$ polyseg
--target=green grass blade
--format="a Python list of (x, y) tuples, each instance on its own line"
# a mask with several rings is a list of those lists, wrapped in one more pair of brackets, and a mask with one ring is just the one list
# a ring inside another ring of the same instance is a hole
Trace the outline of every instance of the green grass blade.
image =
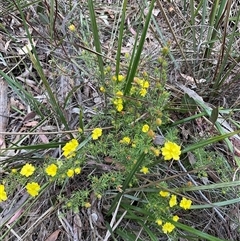
[[(231, 54), (233, 45), (235, 40), (235, 33), (237, 30), (237, 26), (239, 25), (235, 24), (230, 35), (228, 39), (227, 48), (223, 58), (223, 60), (221, 64), (219, 69), (217, 69), (217, 75), (214, 75), (213, 80), (214, 80), (214, 84), (213, 88), (215, 89), (219, 89), (222, 85), (223, 83), (232, 72), (229, 69), (234, 68), (237, 63), (233, 64), (235, 63), (230, 64), (233, 66), (228, 67), (228, 70), (225, 76), (224, 74), (225, 70), (228, 63), (230, 54)], [(240, 9), (237, 14), (237, 16), (236, 23), (239, 23), (240, 19)], [(225, 46), (222, 46), (223, 50), (224, 52)], [(225, 41), (222, 41), (224, 45), (225, 45)], [(228, 22), (228, 20), (226, 24), (227, 26)], [(220, 77), (224, 76), (223, 77), (223, 78)], [(229, 11), (230, 13), (230, 8)], [(223, 38), (225, 37), (224, 35)]]
[[(15, 3), (17, 7), (21, 17), (27, 36), (27, 37), (29, 40), (32, 48), (32, 52), (28, 51), (29, 56), (31, 61), (32, 61), (33, 65), (41, 79), (48, 95), (47, 98), (49, 98), (49, 100), (52, 106), (53, 112), (54, 110), (57, 114), (57, 115), (67, 130), (69, 130), (69, 127), (66, 119), (56, 99), (48, 81), (44, 73), (35, 48), (32, 37), (30, 33), (28, 25), (25, 18), (25, 14), (23, 12), (19, 3), (21, 2), (17, 1)], [(70, 134), (71, 136), (73, 135), (71, 134)]]
[(94, 43), (96, 50), (99, 54), (97, 55), (99, 68), (101, 75), (101, 79), (103, 82), (104, 78), (104, 66), (102, 57), (101, 53), (102, 54), (101, 48), (99, 35), (98, 33), (98, 29), (97, 25), (96, 18), (94, 10), (93, 2), (92, 0), (88, 0), (88, 6), (90, 14), (91, 21), (93, 34), (94, 42)]
[(194, 53), (197, 53), (196, 42), (196, 38), (195, 23), (195, 19), (194, 6), (195, 2), (194, 4), (195, 1), (194, 0), (190, 0), (190, 10), (192, 30), (192, 34), (193, 48)]
[(120, 75), (119, 74), (120, 59), (121, 55), (121, 50), (123, 38), (124, 27), (125, 21), (126, 12), (127, 0), (124, 0), (123, 2), (122, 9), (121, 24), (120, 24), (118, 40), (118, 46), (116, 60), (116, 76)]
[(197, 236), (203, 238), (204, 240), (215, 241), (226, 241), (228, 240), (220, 239), (218, 238), (213, 236), (200, 231), (191, 227), (178, 222), (174, 222), (170, 220), (168, 220), (172, 223), (178, 228), (179, 228), (192, 234), (195, 236)]
[[(130, 233), (127, 233), (127, 231), (123, 231), (120, 229), (116, 229), (116, 233), (122, 238), (122, 240), (132, 241), (136, 241), (136, 237), (136, 236)], [(137, 239), (139, 241), (141, 241), (141, 239)]]
[(240, 186), (240, 181), (233, 181), (231, 182), (226, 182), (213, 184), (200, 186), (195, 186), (183, 188), (179, 188), (175, 190), (178, 192), (195, 191), (204, 190), (209, 190), (213, 189), (224, 188), (231, 187)]
[(153, 233), (154, 232), (149, 229), (151, 228), (148, 228), (146, 224), (144, 222), (140, 221), (137, 222), (139, 223), (142, 228), (143, 226), (143, 228), (145, 231), (149, 236), (151, 241), (157, 241), (160, 239)]
[(111, 206), (108, 212), (108, 215), (111, 215), (117, 204), (124, 192), (129, 185), (134, 175), (138, 170), (142, 164), (144, 160), (146, 154), (144, 153), (142, 153), (139, 157), (136, 163), (126, 178), (126, 179), (123, 184), (123, 188), (122, 186), (123, 191), (122, 193), (118, 193), (118, 194), (113, 201)]
[(44, 117), (42, 113), (41, 108), (45, 109), (46, 112), (50, 111), (48, 110), (47, 110), (45, 106), (42, 104), (36, 99), (27, 91), (23, 88), (22, 84), (21, 84), (15, 79), (13, 79), (10, 77), (0, 69), (0, 74), (8, 84), (15, 92), (18, 96), (19, 96), (34, 109), (35, 112), (43, 119)]
[(204, 147), (210, 144), (212, 144), (225, 139), (240, 133), (240, 130), (239, 130), (229, 133), (221, 135), (216, 136), (208, 139), (206, 140), (201, 141), (183, 149), (182, 152), (183, 153), (187, 153), (187, 152), (195, 150), (199, 148)]
[(133, 60), (133, 61), (132, 65), (131, 63), (128, 69), (128, 73), (124, 90), (124, 95), (128, 95), (130, 91), (132, 84), (134, 78), (137, 70), (140, 59), (140, 58), (144, 44), (145, 39), (150, 21), (152, 13), (152, 11), (154, 7), (155, 0), (153, 0), (150, 5), (149, 7), (149, 11), (146, 18), (145, 23), (143, 30), (136, 53)]
[(219, 207), (231, 205), (237, 203), (239, 203), (240, 202), (240, 198), (234, 198), (236, 199), (231, 199), (226, 201), (211, 203), (212, 204), (198, 205), (193, 205), (192, 204), (191, 209), (199, 209), (208, 208)]
[(108, 222), (106, 222), (106, 226), (109, 231), (111, 235), (111, 239), (112, 237), (113, 241), (117, 241), (117, 240), (114, 235), (114, 233), (112, 229), (112, 228)]

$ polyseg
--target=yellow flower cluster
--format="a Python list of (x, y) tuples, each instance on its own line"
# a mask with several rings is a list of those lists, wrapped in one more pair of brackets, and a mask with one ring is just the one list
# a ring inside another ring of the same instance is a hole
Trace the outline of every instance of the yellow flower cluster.
[[(169, 198), (169, 207), (174, 207), (176, 204), (177, 206), (177, 196), (173, 194), (172, 193), (171, 197), (170, 194), (168, 191), (164, 191), (162, 189), (159, 193), (160, 196), (165, 198), (168, 197), (170, 196), (170, 200)], [(162, 230), (164, 234), (170, 233), (174, 230), (175, 226), (172, 223), (168, 222), (166, 222), (163, 226), (162, 223), (163, 223), (161, 219), (157, 219), (156, 222), (159, 226), (162, 226)], [(185, 210), (190, 209), (192, 202), (192, 201), (184, 197), (183, 197), (180, 202), (179, 206)], [(175, 223), (176, 222), (179, 220), (179, 217), (176, 215), (172, 217), (172, 219)]]
[(121, 112), (123, 109), (123, 100), (122, 95), (123, 97), (123, 92), (121, 91), (117, 91), (116, 93), (116, 97), (113, 101), (113, 103), (115, 106), (118, 112)]
[[(163, 233), (168, 234), (166, 233), (171, 233), (175, 228), (175, 227), (172, 223), (168, 222), (167, 221), (164, 225), (163, 222), (161, 219), (157, 219), (156, 221), (157, 225), (162, 226), (162, 229)], [(179, 220), (179, 217), (176, 215), (172, 217), (172, 220), (176, 222)]]
[(119, 76), (112, 76), (112, 80), (115, 81), (123, 82), (121, 81), (125, 80), (125, 76), (121, 75), (117, 75)]
[(149, 82), (147, 80), (141, 79), (137, 77), (135, 77), (134, 79), (134, 83), (138, 86), (136, 87), (137, 86), (132, 86), (130, 93), (132, 94), (136, 92), (138, 89), (139, 91), (140, 96), (145, 97), (147, 93), (147, 89), (149, 88)]
[[(57, 174), (58, 166), (54, 164), (52, 164), (48, 165), (45, 169), (45, 173), (46, 171), (47, 175), (54, 177)], [(78, 167), (74, 169), (68, 169), (67, 173), (66, 173), (68, 177), (73, 177), (75, 173), (76, 174), (80, 174), (81, 173), (81, 169), (82, 168)], [(60, 167), (62, 164), (59, 165), (59, 166)]]
[[(192, 202), (192, 201), (184, 197), (183, 197), (180, 202), (179, 206), (184, 209), (186, 209), (184, 210), (190, 209)], [(176, 205), (177, 205), (177, 196), (173, 194), (172, 194), (169, 200), (169, 206), (172, 207)], [(159, 193), (160, 196), (162, 197), (166, 197), (170, 196), (170, 193), (166, 191), (162, 191), (162, 189)]]
[(75, 156), (75, 152), (79, 144), (77, 140), (75, 139), (73, 139), (71, 140), (65, 144), (65, 146), (61, 149), (63, 150), (63, 154), (67, 159)]
[[(78, 141), (75, 139), (73, 139), (67, 143), (66, 144), (62, 149), (63, 151), (63, 155), (68, 158), (74, 156), (75, 154), (76, 149), (78, 146)], [(25, 187), (27, 192), (30, 196), (34, 197), (38, 195), (41, 188), (39, 184), (36, 182), (28, 182), (26, 186)], [(64, 164), (60, 161), (58, 161), (57, 164), (49, 164), (45, 169), (45, 173), (49, 176), (53, 177), (56, 176), (58, 169)], [(19, 173), (19, 174), (23, 176), (28, 177), (34, 174), (36, 168), (31, 164), (29, 163), (25, 163), (27, 164), (23, 165)], [(0, 185), (0, 202), (7, 200), (7, 194), (5, 190), (5, 186), (4, 185)], [(69, 169), (67, 172), (67, 177), (71, 177), (75, 174), (80, 174), (81, 172), (81, 167), (77, 167), (73, 169)], [(18, 172), (17, 169), (12, 169), (12, 173), (16, 174)], [(97, 128), (95, 129), (99, 129), (101, 128)], [(97, 135), (99, 136), (99, 132)]]

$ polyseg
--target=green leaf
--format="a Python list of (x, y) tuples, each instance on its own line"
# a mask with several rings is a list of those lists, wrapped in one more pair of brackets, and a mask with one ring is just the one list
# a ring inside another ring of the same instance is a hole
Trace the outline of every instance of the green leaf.
[(204, 240), (215, 241), (226, 241), (228, 240), (220, 239), (211, 235), (205, 233), (196, 229), (183, 224), (178, 222), (172, 222), (174, 221), (168, 220), (172, 223), (178, 228), (179, 228), (192, 234), (195, 236), (197, 236), (203, 238)]
[(214, 107), (212, 110), (210, 118), (209, 118), (213, 125), (215, 125), (216, 122), (218, 118), (219, 112), (219, 107)]
[(182, 153), (186, 153), (190, 151), (192, 151), (199, 148), (204, 147), (210, 144), (212, 144), (225, 139), (240, 133), (240, 130), (239, 130), (229, 133), (213, 137), (206, 140), (204, 140), (189, 146), (189, 147), (184, 148), (182, 151)]

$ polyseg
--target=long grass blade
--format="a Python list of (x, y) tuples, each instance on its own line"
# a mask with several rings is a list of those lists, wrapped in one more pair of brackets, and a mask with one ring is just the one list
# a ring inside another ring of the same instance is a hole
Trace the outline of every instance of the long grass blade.
[(102, 55), (100, 40), (98, 32), (98, 29), (96, 20), (96, 16), (95, 15), (93, 2), (92, 0), (88, 0), (88, 4), (90, 15), (92, 27), (93, 31), (94, 43), (96, 50), (99, 54), (97, 55), (99, 70), (100, 70), (101, 78), (102, 82), (104, 79), (104, 66), (102, 57), (101, 53)]
[(126, 78), (126, 84), (124, 90), (124, 95), (128, 95), (130, 91), (133, 80), (137, 70), (140, 59), (140, 58), (144, 44), (144, 43), (146, 36), (152, 13), (152, 11), (154, 7), (155, 0), (153, 0), (150, 5), (149, 7), (149, 11), (147, 15), (145, 23), (141, 37), (138, 45), (137, 50), (132, 63), (130, 63), (128, 70), (128, 74)]

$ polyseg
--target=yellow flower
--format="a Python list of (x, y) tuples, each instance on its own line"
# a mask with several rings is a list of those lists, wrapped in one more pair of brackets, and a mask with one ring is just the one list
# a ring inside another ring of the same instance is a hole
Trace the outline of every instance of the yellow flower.
[(169, 222), (166, 223), (162, 226), (162, 230), (165, 234), (170, 233), (174, 230), (175, 226)]
[(87, 201), (84, 205), (85, 208), (90, 208), (91, 206), (92, 205), (88, 202)]
[[(114, 104), (118, 112), (121, 112), (123, 109), (123, 99), (119, 97), (117, 97), (117, 98), (113, 100), (113, 104)], [(120, 90), (118, 94), (118, 92), (115, 94), (121, 95), (122, 92)]]
[(124, 136), (122, 140), (120, 140), (120, 143), (125, 144), (130, 144), (131, 140), (127, 135), (125, 138)]
[(143, 79), (139, 79), (137, 76), (135, 79), (134, 77), (134, 81), (140, 86), (143, 87), (144, 80)]
[(56, 175), (57, 171), (57, 165), (53, 164), (52, 164), (48, 166), (47, 166), (45, 170), (46, 173), (50, 176), (54, 177)]
[(17, 170), (18, 169), (14, 168), (10, 171), (15, 174), (16, 172), (17, 174)]
[(157, 219), (156, 222), (159, 226), (161, 226), (163, 222), (162, 221), (161, 219)]
[(127, 59), (131, 56), (130, 55), (127, 51), (124, 56), (125, 56), (126, 60)]
[(165, 191), (161, 191), (160, 190), (159, 195), (163, 197), (167, 197), (171, 194), (169, 192)]
[(116, 106), (123, 103), (123, 100), (120, 98), (117, 98), (116, 100), (115, 98), (113, 102), (115, 106), (116, 104)]
[(147, 93), (147, 90), (144, 88), (143, 87), (140, 91), (140, 95), (143, 97), (145, 97)]
[(66, 206), (67, 204), (67, 207), (71, 207), (72, 206), (72, 202), (67, 202)]
[(124, 80), (126, 78), (122, 75), (118, 75), (118, 81), (120, 82)]
[(116, 94), (117, 97), (122, 97), (123, 96), (123, 92), (121, 91), (117, 91)]
[(115, 81), (117, 80), (117, 77), (116, 76), (112, 76), (112, 80)]
[(188, 199), (187, 200), (184, 196), (181, 201), (179, 206), (184, 209), (186, 209), (184, 210), (190, 209), (192, 202), (192, 201)]
[(172, 207), (176, 205), (177, 205), (177, 196), (175, 195), (171, 195), (171, 197), (169, 201), (169, 206)]
[(164, 156), (164, 160), (169, 160), (173, 159), (175, 160), (179, 160), (181, 152), (180, 147), (181, 146), (179, 146), (175, 143), (168, 141), (164, 144), (164, 146), (165, 147), (161, 148), (162, 154)]
[(31, 164), (27, 164), (29, 163), (25, 164), (22, 168), (20, 172), (20, 174), (27, 177), (31, 176), (34, 172), (35, 171), (35, 167)]
[(149, 173), (149, 169), (147, 167), (143, 166), (140, 171), (141, 172), (144, 174), (145, 174)]
[(73, 169), (69, 169), (67, 172), (67, 176), (70, 178), (74, 176), (74, 170)]
[(105, 74), (106, 74), (110, 73), (111, 69), (111, 67), (110, 66), (106, 66), (105, 71), (104, 69)]
[(40, 187), (38, 183), (34, 182), (30, 183), (27, 183), (26, 187), (27, 191), (30, 195), (34, 197), (35, 196), (37, 196), (40, 189)]
[(101, 194), (97, 194), (96, 196), (99, 200), (100, 198), (101, 200), (102, 196)]
[(123, 109), (123, 105), (121, 104), (117, 104), (116, 106), (116, 110), (119, 112), (121, 112)]
[(143, 124), (142, 131), (143, 132), (145, 133), (149, 131), (149, 125), (145, 124), (144, 126)]
[(142, 87), (146, 89), (149, 88), (149, 82), (148, 81), (144, 81)]
[(80, 174), (81, 172), (81, 168), (79, 167), (80, 168), (75, 168), (74, 170), (75, 174)]
[(100, 128), (95, 128), (92, 132), (92, 138), (93, 140), (97, 140), (98, 138), (102, 136), (102, 129)]
[(61, 149), (63, 150), (63, 154), (66, 158), (70, 158), (75, 156), (75, 152), (79, 144), (77, 140), (75, 139), (73, 139), (71, 140), (65, 144), (65, 146)]
[(72, 24), (70, 25), (69, 25), (68, 29), (72, 32), (76, 31), (76, 29), (74, 25)]
[(172, 219), (173, 221), (177, 222), (179, 219), (180, 218), (176, 215), (174, 215)]
[(7, 194), (6, 194), (4, 185), (1, 184), (0, 187), (0, 202), (8, 200), (7, 199)]
[(102, 86), (101, 85), (100, 90), (103, 94), (104, 93), (106, 92), (105, 88)]

